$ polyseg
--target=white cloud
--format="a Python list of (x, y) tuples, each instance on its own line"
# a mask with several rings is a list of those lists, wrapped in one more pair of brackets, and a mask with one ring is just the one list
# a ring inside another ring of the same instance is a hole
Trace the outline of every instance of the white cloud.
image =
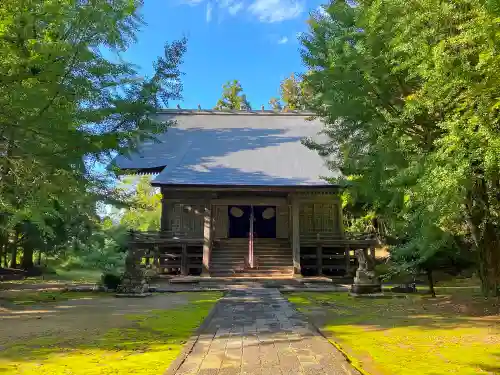
[(280, 44), (286, 44), (288, 41), (288, 37), (284, 36), (283, 37), (279, 39), (277, 43)]
[(207, 3), (206, 12), (206, 20), (208, 24), (211, 21), (212, 17), (212, 5), (209, 1), (209, 3)]
[(234, 16), (235, 15), (241, 10), (242, 10), (244, 6), (243, 2), (237, 2), (227, 7), (229, 13)]
[(205, 1), (206, 0), (182, 0), (181, 2), (188, 5), (193, 6), (195, 6)]
[(259, 18), (260, 21), (270, 23), (279, 22), (296, 18), (302, 14), (304, 10), (304, 2), (300, 0), (255, 0), (249, 7), (250, 12)]
[(255, 16), (262, 22), (273, 23), (293, 19), (301, 15), (305, 9), (305, 0), (180, 0), (181, 3), (191, 6), (206, 4), (206, 16), (207, 22), (211, 22), (214, 11), (219, 13), (219, 19), (222, 15), (221, 10), (228, 13), (233, 17), (245, 9), (247, 9), (251, 15)]

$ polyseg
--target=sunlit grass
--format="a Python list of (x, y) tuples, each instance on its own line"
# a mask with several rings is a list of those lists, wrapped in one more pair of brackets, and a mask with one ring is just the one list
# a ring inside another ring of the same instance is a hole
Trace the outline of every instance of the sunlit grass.
[(187, 340), (193, 332), (202, 322), (221, 295), (218, 291), (204, 293), (190, 293), (186, 295), (190, 303), (167, 310), (153, 310), (146, 314), (132, 315), (125, 316), (130, 323), (121, 328), (111, 328), (102, 332), (78, 331), (77, 326), (74, 331), (48, 337), (37, 337), (32, 339), (8, 343), (0, 353), (0, 373), (8, 375), (20, 374), (27, 375), (70, 375), (138, 374), (143, 375), (162, 374), (179, 353)]
[(322, 293), (305, 292), (288, 294), (289, 300), (321, 327), (324, 333), (337, 343), (365, 369), (371, 374), (396, 375), (436, 375), (455, 374), (459, 375), (500, 374), (500, 320), (498, 316), (498, 305), (493, 301), (487, 302), (478, 297), (469, 296), (461, 299), (456, 299), (449, 296), (441, 296), (436, 299), (416, 295), (403, 299), (358, 299), (350, 297), (347, 293)]

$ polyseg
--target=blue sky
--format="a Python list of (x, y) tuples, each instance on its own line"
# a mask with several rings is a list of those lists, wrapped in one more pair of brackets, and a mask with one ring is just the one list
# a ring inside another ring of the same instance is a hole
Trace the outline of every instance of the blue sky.
[(146, 0), (142, 12), (146, 24), (138, 36), (138, 43), (130, 47), (124, 56), (127, 60), (140, 66), (143, 73), (148, 74), (152, 73), (151, 62), (162, 53), (165, 41), (171, 41), (184, 35), (188, 37), (188, 49), (182, 69), (185, 74), (183, 81), (184, 86), (182, 108), (195, 108), (199, 104), (204, 108), (213, 108), (222, 91), (222, 85), (228, 80), (239, 79), (254, 110), (266, 104), (272, 96), (277, 96), (280, 81), (293, 72), (303, 72), (304, 68), (300, 58), (297, 34), (307, 30), (306, 21), (310, 12), (326, 1), (321, 0)]

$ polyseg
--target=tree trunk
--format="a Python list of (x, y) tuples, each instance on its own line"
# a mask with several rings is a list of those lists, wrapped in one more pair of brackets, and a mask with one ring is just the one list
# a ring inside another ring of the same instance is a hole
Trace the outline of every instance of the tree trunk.
[(17, 240), (12, 246), (11, 251), (11, 255), (10, 268), (16, 268), (17, 266)]
[(430, 293), (433, 298), (437, 297), (436, 296), (436, 293), (435, 293), (433, 277), (433, 272), (431, 269), (427, 269), (426, 272), (428, 280), (429, 290)]
[(8, 267), (8, 256), (9, 248), (8, 233), (2, 231), (0, 235), (0, 268), (3, 264), (4, 267)]
[(495, 204), (491, 201), (487, 182), (482, 178), (477, 178), (474, 182), (473, 186), (467, 195), (465, 207), (466, 221), (469, 228), (477, 256), (479, 276), (481, 280), (482, 293), (486, 296), (498, 296), (500, 292), (500, 235), (491, 215), (491, 211), (494, 210)]
[(7, 250), (4, 244), (2, 242), (0, 245), (0, 267), (2, 267), (2, 262), (5, 258), (5, 253)]
[(24, 270), (29, 270), (33, 268), (34, 267), (33, 258), (33, 254), (34, 252), (32, 247), (28, 244), (24, 247), (23, 251), (23, 255), (22, 259), (21, 266)]
[(480, 240), (480, 248), (477, 248), (479, 260), (479, 270), (482, 283), (482, 292), (487, 296), (498, 296), (500, 291), (500, 240), (493, 224), (488, 222), (485, 226), (483, 237)]

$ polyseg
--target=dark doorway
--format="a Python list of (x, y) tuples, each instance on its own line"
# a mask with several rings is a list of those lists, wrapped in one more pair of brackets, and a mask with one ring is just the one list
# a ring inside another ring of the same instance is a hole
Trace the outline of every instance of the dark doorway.
[(247, 238), (249, 234), (250, 224), (251, 206), (228, 206), (229, 226), (229, 238)]
[(276, 206), (253, 206), (254, 218), (254, 232), (255, 238), (276, 238)]

